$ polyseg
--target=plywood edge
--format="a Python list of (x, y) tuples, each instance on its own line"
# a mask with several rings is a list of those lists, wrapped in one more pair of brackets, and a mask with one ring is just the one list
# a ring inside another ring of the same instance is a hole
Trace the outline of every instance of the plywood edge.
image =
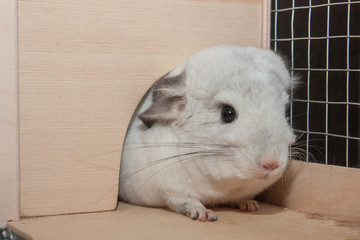
[(9, 222), (8, 228), (27, 239), (45, 240), (52, 239), (60, 240), (85, 239), (100, 239), (104, 240), (119, 239), (135, 240), (140, 239), (204, 239), (208, 240), (217, 239), (265, 239), (269, 240), (288, 239), (312, 239), (316, 240), (321, 239), (333, 240), (342, 239), (359, 239), (360, 233), (360, 228), (352, 225), (347, 225), (328, 219), (313, 218), (306, 214), (268, 204), (262, 203), (259, 211), (250, 213), (242, 212), (238, 209), (217, 207), (213, 209), (218, 216), (218, 222), (206, 222), (194, 221), (182, 215), (174, 213), (166, 209), (150, 208), (131, 205), (120, 202), (116, 211), (99, 213), (77, 214), (58, 216), (24, 219), (17, 222)]
[(270, 41), (271, 23), (271, 1), (269, 0), (263, 0), (262, 7), (262, 30), (261, 47), (266, 49), (270, 49)]
[(263, 201), (291, 209), (317, 215), (325, 216), (331, 219), (356, 223), (360, 224), (360, 192), (360, 169), (349, 168), (296, 161), (291, 161), (282, 179), (258, 197)]
[(0, 227), (5, 225), (8, 220), (19, 220), (19, 143), (18, 120), (18, 81), (17, 38), (17, 1), (9, 0), (0, 1), (0, 92), (0, 171)]

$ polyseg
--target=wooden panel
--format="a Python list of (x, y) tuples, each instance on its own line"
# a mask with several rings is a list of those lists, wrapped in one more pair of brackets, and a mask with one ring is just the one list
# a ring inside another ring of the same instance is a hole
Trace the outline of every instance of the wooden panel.
[(261, 47), (267, 49), (271, 48), (270, 47), (271, 28), (271, 27), (271, 0), (263, 0), (262, 9), (262, 39)]
[(295, 161), (292, 161), (287, 170), (283, 178), (260, 197), (264, 201), (291, 209), (324, 216), (333, 219), (352, 222), (360, 224), (360, 190), (360, 169), (347, 168), (341, 167)]
[(18, 90), (17, 67), (17, 9), (16, 1), (10, 0), (2, 0), (0, 3), (0, 226), (4, 226), (7, 220), (19, 220), (19, 146), (18, 123)]
[(218, 208), (214, 209), (219, 218), (217, 222), (206, 222), (194, 221), (182, 215), (176, 214), (165, 209), (147, 208), (120, 203), (117, 211), (99, 213), (81, 214), (35, 218), (9, 223), (10, 228), (30, 239), (43, 240), (54, 239), (58, 240), (99, 239), (105, 240), (122, 239), (132, 240), (145, 239), (156, 239), (160, 240), (175, 239), (182, 239), (216, 240), (220, 239), (285, 240), (313, 240), (324, 239), (328, 240), (349, 239), (360, 239), (360, 228), (353, 225), (321, 218), (307, 214), (297, 212), (262, 203), (259, 212), (245, 213), (235, 209), (225, 208)]
[(161, 0), (145, 1), (94, 0), (84, 1), (60, 0), (19, 0), (19, 47), (21, 182), (21, 215), (27, 216), (95, 211), (114, 209), (117, 201), (117, 183), (123, 139), (132, 113), (142, 96), (155, 80), (179, 64), (189, 55), (203, 48), (218, 44), (236, 44), (268, 47), (268, 31), (261, 26), (269, 20), (263, 13), (269, 11), (267, 1), (261, 0), (216, 1), (212, 0), (196, 1), (189, 0), (169, 1)]

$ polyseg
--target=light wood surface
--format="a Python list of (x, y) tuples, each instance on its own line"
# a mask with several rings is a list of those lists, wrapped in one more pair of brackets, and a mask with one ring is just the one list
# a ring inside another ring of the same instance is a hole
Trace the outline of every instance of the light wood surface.
[(219, 208), (214, 209), (219, 219), (215, 222), (201, 222), (192, 220), (182, 215), (176, 214), (165, 209), (159, 209), (140, 207), (120, 203), (116, 211), (99, 213), (82, 214), (26, 219), (8, 224), (11, 229), (23, 234), (27, 239), (44, 240), (54, 239), (59, 240), (98, 239), (106, 240), (121, 239), (133, 240), (146, 239), (195, 239), (214, 240), (224, 239), (281, 240), (322, 240), (339, 240), (343, 239), (350, 240), (360, 239), (360, 227), (326, 219), (262, 203), (259, 212), (247, 213), (241, 212), (237, 209)]
[(264, 48), (269, 49), (270, 47), (271, 28), (271, 0), (263, 0), (262, 9), (262, 26), (261, 24), (262, 30), (262, 40), (261, 47)]
[(12, 0), (1, 0), (0, 3), (0, 226), (5, 226), (8, 220), (15, 220), (19, 219), (19, 145), (18, 122), (18, 105), (17, 52), (17, 2)]
[(283, 178), (261, 196), (261, 200), (291, 209), (319, 215), (338, 220), (352, 222), (360, 224), (360, 169), (348, 168), (311, 163), (307, 163), (296, 161), (291, 161)]
[(117, 183), (122, 145), (127, 126), (133, 111), (143, 95), (155, 80), (179, 64), (189, 55), (205, 47), (220, 44), (235, 44), (268, 47), (269, 31), (264, 25), (269, 26), (269, 2), (262, 0), (217, 1), (211, 0), (196, 1), (188, 0), (171, 1), (159, 0), (108, 1), (96, 0), (82, 1), (64, 0), (18, 0), (19, 35), (19, 86), (20, 100), (21, 216), (31, 216), (109, 210), (115, 208), (117, 199)]

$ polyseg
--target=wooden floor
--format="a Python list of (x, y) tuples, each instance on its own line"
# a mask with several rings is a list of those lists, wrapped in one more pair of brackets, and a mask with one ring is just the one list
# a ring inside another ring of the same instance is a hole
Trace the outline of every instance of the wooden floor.
[(157, 209), (134, 206), (123, 203), (119, 203), (117, 210), (110, 212), (67, 215), (34, 218), (8, 223), (9, 228), (27, 239), (42, 240), (60, 240), (99, 239), (103, 240), (124, 239), (128, 240), (151, 239), (204, 239), (208, 240), (217, 239), (259, 239), (263, 240), (300, 239), (324, 239), (328, 240), (351, 239), (360, 239), (360, 226), (331, 220), (282, 208), (272, 205), (261, 203), (261, 208), (258, 212), (250, 213), (245, 213), (235, 209), (225, 208), (218, 208), (214, 209), (219, 219), (215, 222), (202, 222), (191, 220), (186, 217), (169, 211), (165, 209)]

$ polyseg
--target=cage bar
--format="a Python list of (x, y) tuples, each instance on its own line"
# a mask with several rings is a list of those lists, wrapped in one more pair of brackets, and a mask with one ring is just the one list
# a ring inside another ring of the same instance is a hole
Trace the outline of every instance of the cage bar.
[[(360, 81), (357, 77), (360, 72), (358, 59), (355, 59), (353, 43), (360, 39), (360, 35), (351, 32), (356, 22), (351, 22), (359, 8), (354, 6), (360, 2), (349, 0), (341, 2), (334, 2), (329, 0), (325, 3), (317, 4), (311, 1), (306, 5), (302, 6), (303, 3), (294, 0), (290, 2), (282, 0), (275, 0), (273, 6), (272, 13), (274, 17), (273, 39), (271, 39), (275, 51), (287, 54), (291, 60), (290, 67), (291, 76), (300, 75), (304, 78), (302, 86), (304, 89), (301, 96), (291, 91), (290, 122), (296, 133), (302, 134), (300, 138), (305, 143), (306, 161), (311, 161), (309, 152), (313, 149), (312, 143), (317, 140), (315, 150), (322, 153), (320, 162), (331, 165), (339, 165), (347, 167), (360, 167), (359, 155), (360, 151), (360, 145), (359, 126), (354, 124), (359, 118), (360, 104), (358, 95), (358, 90), (354, 81)], [(344, 50), (332, 47), (335, 41), (343, 41)], [(303, 48), (304, 62), (299, 64), (298, 57), (302, 50), (298, 47)], [(337, 22), (339, 18), (342, 22), (346, 21), (346, 25), (336, 26), (334, 33), (334, 26)], [(336, 63), (336, 50), (341, 51), (341, 59)], [(345, 8), (343, 15), (337, 15), (337, 10)], [(301, 124), (294, 118), (303, 115)], [(303, 31), (299, 31), (299, 18), (304, 20), (300, 27)], [(316, 49), (323, 40), (323, 50)], [(313, 95), (320, 91), (324, 92), (319, 96)], [(339, 99), (339, 92), (334, 93), (334, 89), (342, 92)], [(317, 17), (321, 19), (322, 23), (316, 21)], [(312, 58), (321, 51), (317, 58)], [(334, 126), (340, 121), (341, 126)], [(323, 82), (321, 87), (319, 89), (319, 82)], [(335, 84), (341, 84), (338, 89)], [(319, 59), (324, 59), (322, 64)], [(307, 15), (303, 12), (307, 9)], [(342, 109), (338, 114), (338, 109)], [(316, 126), (313, 121), (317, 121)]]
[[(348, 4), (347, 21), (347, 47), (346, 45), (347, 53), (347, 65), (346, 80), (346, 122), (348, 123), (349, 121), (349, 61), (349, 54), (350, 48), (349, 50), (350, 42), (350, 10), (351, 6), (352, 5)], [(349, 124), (347, 124), (346, 125), (346, 167), (349, 167), (349, 138), (348, 140), (349, 134)], [(350, 0), (348, 0), (348, 3), (350, 3)]]
[[(291, 76), (293, 80), (294, 74), (294, 70), (293, 72), (294, 66), (294, 29), (294, 14), (295, 0), (292, 0), (292, 6), (291, 23)], [(290, 107), (290, 116), (293, 116), (293, 103), (291, 100)], [(290, 99), (293, 99), (293, 95), (294, 95), (293, 89), (291, 89)], [(293, 119), (294, 118), (290, 117), (290, 126), (293, 126)]]
[(310, 137), (309, 135), (310, 127), (309, 122), (310, 102), (310, 80), (311, 76), (310, 73), (311, 65), (311, 57), (310, 59), (311, 51), (311, 43), (310, 39), (311, 35), (311, 1), (309, 1), (308, 20), (308, 38), (309, 36), (308, 43), (308, 50), (307, 54), (308, 56), (307, 62), (309, 71), (308, 69), (307, 74), (307, 107), (306, 126), (307, 131), (306, 136), (306, 161), (309, 162), (309, 141)]

